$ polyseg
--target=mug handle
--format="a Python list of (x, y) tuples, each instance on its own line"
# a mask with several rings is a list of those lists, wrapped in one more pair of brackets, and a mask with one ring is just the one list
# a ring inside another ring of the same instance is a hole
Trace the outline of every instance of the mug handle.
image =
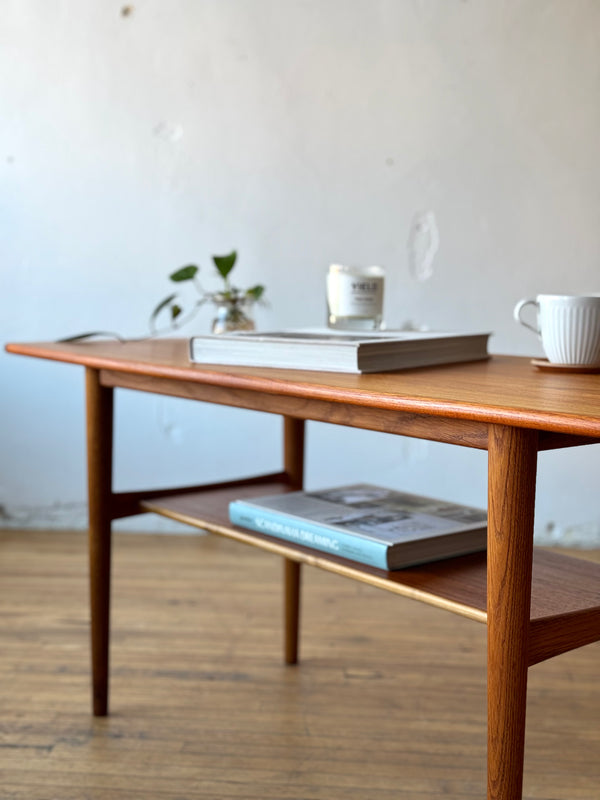
[(527, 322), (521, 317), (521, 312), (524, 307), (528, 305), (533, 305), (537, 308), (539, 308), (537, 301), (533, 299), (521, 299), (516, 305), (513, 312), (513, 316), (515, 320), (538, 335), (541, 335), (540, 330)]

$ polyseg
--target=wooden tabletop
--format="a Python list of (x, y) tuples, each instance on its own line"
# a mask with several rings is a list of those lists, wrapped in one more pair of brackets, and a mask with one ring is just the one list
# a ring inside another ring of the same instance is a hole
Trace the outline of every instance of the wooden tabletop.
[(151, 377), (172, 379), (267, 393), (347, 403), (364, 407), (504, 424), (600, 438), (600, 374), (557, 373), (538, 370), (528, 358), (509, 356), (492, 356), (489, 360), (366, 375), (326, 372), (193, 364), (188, 359), (188, 339), (163, 339), (126, 342), (103, 341), (79, 343), (13, 343), (6, 346), (8, 352)]

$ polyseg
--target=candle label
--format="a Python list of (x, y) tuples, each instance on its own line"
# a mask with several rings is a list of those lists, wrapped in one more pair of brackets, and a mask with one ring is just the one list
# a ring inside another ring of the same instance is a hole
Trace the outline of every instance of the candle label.
[(350, 273), (334, 272), (327, 275), (327, 290), (330, 314), (340, 317), (379, 317), (382, 312), (384, 289), (384, 276), (362, 276)]

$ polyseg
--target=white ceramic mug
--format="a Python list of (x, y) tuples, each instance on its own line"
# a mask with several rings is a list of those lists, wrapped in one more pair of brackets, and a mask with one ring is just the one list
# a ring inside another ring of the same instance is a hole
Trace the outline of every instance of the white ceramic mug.
[[(575, 365), (600, 365), (600, 295), (583, 296), (579, 295), (558, 295), (540, 294), (534, 299), (522, 299), (516, 305), (513, 312), (515, 320), (540, 336), (546, 356), (551, 363)], [(537, 320), (534, 326), (521, 317), (523, 309), (530, 304), (537, 309)]]

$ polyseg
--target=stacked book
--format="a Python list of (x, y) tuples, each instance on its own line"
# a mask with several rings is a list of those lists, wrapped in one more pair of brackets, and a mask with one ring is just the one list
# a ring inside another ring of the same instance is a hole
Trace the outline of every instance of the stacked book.
[(489, 333), (477, 333), (394, 331), (360, 333), (325, 329), (303, 329), (260, 333), (243, 331), (227, 334), (196, 336), (190, 340), (190, 357), (193, 362), (200, 363), (362, 373), (369, 373), (484, 359), (488, 357), (487, 348)]
[(487, 512), (478, 509), (367, 484), (356, 484), (319, 491), (301, 492), (235, 501), (229, 505), (230, 520), (235, 525), (386, 570), (398, 569), (422, 563), (449, 558), (486, 549), (487, 536)]

